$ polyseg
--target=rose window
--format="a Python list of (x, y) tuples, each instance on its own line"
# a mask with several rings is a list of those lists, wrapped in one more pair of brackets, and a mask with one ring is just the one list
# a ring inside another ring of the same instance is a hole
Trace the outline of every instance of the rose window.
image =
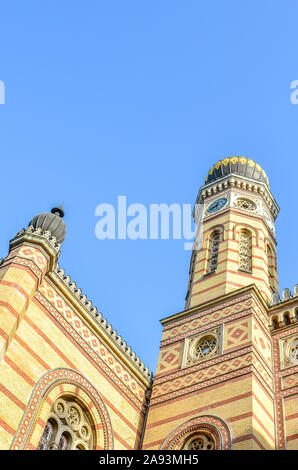
[(39, 443), (38, 449), (43, 450), (85, 450), (92, 449), (93, 439), (92, 426), (86, 413), (79, 403), (72, 401), (69, 397), (58, 398), (54, 404), (51, 411), (42, 436)]
[(70, 406), (68, 410), (68, 419), (70, 424), (74, 427), (74, 426), (78, 426), (79, 422), (80, 422), (80, 418), (78, 410), (73, 406)]
[(200, 450), (214, 450), (215, 448), (215, 443), (214, 441), (209, 435), (201, 433), (187, 441), (185, 445), (184, 446), (184, 450), (191, 450), (195, 451)]

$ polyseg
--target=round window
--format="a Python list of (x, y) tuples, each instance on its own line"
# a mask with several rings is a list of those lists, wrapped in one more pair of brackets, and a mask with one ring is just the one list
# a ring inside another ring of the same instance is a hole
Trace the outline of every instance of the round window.
[(211, 335), (208, 335), (198, 340), (198, 341), (195, 345), (193, 352), (193, 356), (196, 358), (204, 358), (210, 355), (215, 352), (216, 352), (217, 341), (215, 337)]
[(215, 443), (213, 439), (208, 435), (204, 433), (200, 433), (187, 440), (187, 441), (184, 445), (184, 449), (187, 450), (191, 450), (195, 451), (202, 450), (214, 450), (215, 448)]

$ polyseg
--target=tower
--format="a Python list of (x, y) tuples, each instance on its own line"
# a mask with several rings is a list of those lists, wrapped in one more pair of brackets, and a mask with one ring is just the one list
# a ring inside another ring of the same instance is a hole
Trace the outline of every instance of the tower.
[(270, 191), (268, 179), (263, 169), (252, 160), (242, 157), (230, 157), (222, 160), (215, 164), (208, 173), (204, 186), (200, 189), (197, 199), (194, 215), (197, 222), (200, 211), (202, 219), (202, 246), (200, 250), (194, 252), (192, 257), (189, 284), (186, 301), (186, 307), (192, 307), (224, 295), (237, 289), (254, 283), (263, 297), (265, 301), (271, 301), (272, 292), (278, 292), (278, 283), (276, 257), (275, 222), (279, 209)]
[(221, 160), (212, 167), (197, 197), (194, 214), (198, 229), (191, 258), (185, 309), (161, 320), (163, 331), (157, 368), (152, 387), (152, 374), (70, 277), (58, 264), (61, 247), (66, 234), (63, 209), (59, 207), (35, 216), (10, 242), (8, 255), (0, 261), (0, 449), (123, 450), (142, 450), (285, 449), (298, 449), (298, 283), (292, 292), (287, 287), (279, 295), (276, 259), (275, 221), (279, 209), (271, 193), (267, 176), (258, 163), (243, 157), (231, 157)]
[[(276, 257), (275, 222), (279, 209), (270, 190), (268, 179), (263, 169), (251, 159), (235, 156), (218, 161), (210, 170), (196, 200), (194, 217), (198, 225), (198, 235), (191, 258), (185, 310), (161, 320), (163, 331), (157, 368), (152, 393), (144, 440), (143, 449), (270, 449), (291, 447), (297, 436), (297, 418), (292, 410), (297, 398), (296, 381), (291, 374), (298, 363), (297, 350), (297, 299), (286, 292), (281, 303), (279, 299)], [(281, 372), (283, 348), (288, 348), (287, 368)], [(286, 320), (282, 318), (283, 301), (290, 303), (290, 310)], [(290, 427), (285, 429), (283, 422), (289, 418)], [(284, 380), (290, 384), (288, 390), (283, 389)], [(285, 398), (294, 399), (285, 407)], [(278, 311), (278, 315), (273, 315), (274, 309)]]

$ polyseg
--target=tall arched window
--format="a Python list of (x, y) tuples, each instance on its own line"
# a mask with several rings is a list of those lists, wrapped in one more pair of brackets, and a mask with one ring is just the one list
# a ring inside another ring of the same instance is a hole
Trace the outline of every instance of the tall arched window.
[(38, 450), (85, 450), (92, 449), (93, 438), (91, 424), (86, 413), (80, 405), (68, 397), (64, 397), (57, 399), (53, 406), (38, 446)]
[(267, 257), (268, 275), (269, 285), (274, 291), (274, 259), (272, 250), (268, 244), (267, 246)]
[(208, 273), (212, 273), (216, 271), (217, 267), (218, 259), (219, 244), (221, 240), (221, 232), (218, 228), (211, 233), (210, 240), (210, 250), (208, 266)]
[(252, 258), (252, 239), (251, 234), (248, 230), (244, 229), (243, 228), (240, 232), (239, 239), (239, 269), (243, 271), (251, 273), (252, 267), (251, 256)]

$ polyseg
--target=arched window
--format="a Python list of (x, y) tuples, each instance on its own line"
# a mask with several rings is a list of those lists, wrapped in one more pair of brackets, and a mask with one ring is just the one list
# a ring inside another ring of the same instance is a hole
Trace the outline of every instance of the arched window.
[(53, 406), (38, 446), (38, 450), (85, 450), (92, 449), (93, 436), (89, 419), (85, 411), (80, 405), (80, 404), (67, 397), (57, 399)]
[(49, 420), (46, 424), (45, 428), (39, 443), (38, 449), (41, 450), (46, 450), (50, 449), (50, 444), (54, 429), (54, 426)]
[(251, 259), (252, 255), (252, 239), (251, 234), (248, 230), (244, 229), (243, 228), (240, 232), (239, 239), (239, 269), (243, 271), (251, 273), (252, 267)]
[(219, 244), (221, 240), (221, 232), (218, 228), (211, 233), (210, 240), (210, 250), (208, 266), (208, 273), (212, 273), (216, 271), (217, 267), (218, 259)]
[(231, 450), (231, 436), (230, 431), (226, 423), (221, 418), (210, 415), (201, 415), (203, 416), (196, 417), (180, 425), (169, 434), (162, 444), (160, 450), (190, 450), (194, 451), (205, 450)]
[(291, 323), (290, 318), (288, 313), (285, 313), (284, 316), (284, 325), (286, 326), (290, 324)]
[(274, 330), (278, 329), (279, 328), (279, 324), (278, 319), (277, 317), (273, 317), (272, 320), (272, 325)]
[(268, 244), (267, 247), (267, 258), (268, 274), (269, 286), (273, 289), (271, 290), (275, 290), (274, 287), (274, 259), (272, 250)]

